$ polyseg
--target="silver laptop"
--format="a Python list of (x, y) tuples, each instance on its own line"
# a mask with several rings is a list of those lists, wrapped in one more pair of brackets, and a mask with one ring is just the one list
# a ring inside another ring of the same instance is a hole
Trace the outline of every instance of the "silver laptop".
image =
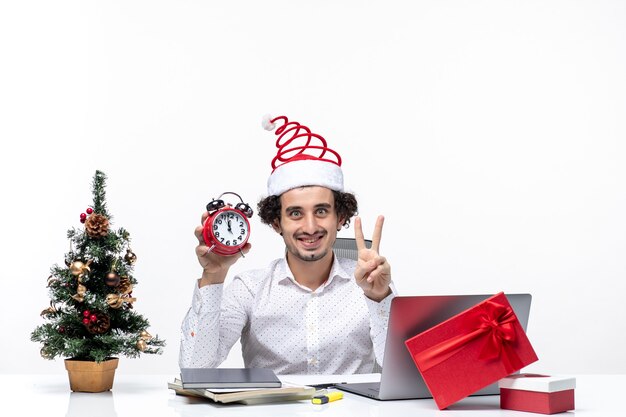
[[(458, 295), (436, 296), (396, 296), (392, 301), (391, 305), (385, 351), (380, 382), (370, 383), (359, 383), (337, 384), (336, 388), (349, 392), (380, 400), (419, 399), (432, 397), (405, 345), (406, 340), (436, 325), (492, 296), (492, 295)], [(531, 294), (505, 294), (515, 313), (522, 327), (526, 332), (531, 301)], [(471, 395), (487, 395), (500, 394), (497, 382), (476, 392)]]

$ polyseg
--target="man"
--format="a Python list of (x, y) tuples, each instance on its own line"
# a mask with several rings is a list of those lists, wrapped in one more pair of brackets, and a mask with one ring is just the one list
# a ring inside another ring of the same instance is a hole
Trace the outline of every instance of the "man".
[[(245, 272), (235, 277), (226, 289), (223, 284), (229, 269), (240, 257), (216, 255), (208, 248), (202, 238), (202, 225), (195, 229), (199, 242), (196, 253), (203, 272), (195, 287), (192, 304), (181, 326), (180, 367), (217, 367), (223, 362), (235, 342), (240, 338), (245, 366), (270, 368), (279, 374), (344, 374), (372, 372), (375, 362), (382, 364), (390, 303), (393, 295), (389, 262), (378, 254), (384, 219), (381, 215), (377, 220), (370, 249), (366, 248), (360, 219), (355, 217), (355, 235), (358, 251), (358, 261), (335, 257), (332, 249), (338, 231), (344, 226), (348, 226), (358, 207), (354, 195), (343, 191), (343, 178), (340, 155), (327, 147), (324, 139), (304, 126), (281, 116), (264, 122), (265, 129), (272, 130), (278, 120), (284, 123), (276, 130), (278, 153), (272, 164), (274, 169), (268, 181), (268, 196), (258, 204), (260, 219), (283, 237), (286, 248), (285, 256), (272, 262), (267, 268)], [(312, 139), (320, 139), (322, 146), (310, 145)], [(252, 246), (248, 242), (242, 252), (247, 253)], [(324, 158), (327, 154), (335, 155), (334, 159)], [(318, 156), (310, 156), (311, 151), (318, 152)], [(304, 145), (296, 144), (304, 138)]]

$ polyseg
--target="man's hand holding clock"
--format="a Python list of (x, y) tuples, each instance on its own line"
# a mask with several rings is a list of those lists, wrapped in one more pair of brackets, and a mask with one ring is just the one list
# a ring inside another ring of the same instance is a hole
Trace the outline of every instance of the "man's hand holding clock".
[[(225, 192), (217, 199), (213, 199), (207, 206), (207, 210), (202, 217), (202, 225), (196, 228), (195, 234), (200, 243), (196, 248), (196, 253), (199, 262), (203, 269), (202, 277), (199, 282), (200, 286), (223, 283), (229, 269), (238, 259), (249, 251), (251, 246), (248, 242), (250, 234), (250, 225), (247, 219), (253, 215), (252, 209), (241, 198), (238, 194), (231, 192)], [(234, 194), (242, 201), (234, 206), (219, 199), (225, 194)]]
[[(203, 234), (204, 226), (209, 215), (206, 211), (202, 216), (201, 225), (195, 228), (195, 234), (199, 242), (195, 250), (199, 262), (203, 270), (202, 277), (199, 282), (200, 287), (211, 284), (218, 284), (223, 283), (227, 275), (229, 269), (241, 256), (239, 252), (232, 255), (219, 255), (213, 251), (209, 251), (210, 246), (206, 244)], [(241, 249), (243, 254), (247, 254), (251, 248), (251, 244), (247, 242)]]

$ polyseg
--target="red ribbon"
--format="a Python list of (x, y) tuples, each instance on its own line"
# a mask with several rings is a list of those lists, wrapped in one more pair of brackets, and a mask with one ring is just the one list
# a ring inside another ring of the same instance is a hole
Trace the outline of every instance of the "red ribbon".
[(485, 339), (483, 346), (478, 358), (482, 360), (491, 360), (500, 358), (507, 372), (512, 373), (522, 368), (523, 364), (512, 345), (516, 340), (516, 333), (514, 325), (517, 319), (511, 307), (487, 300), (477, 311), (458, 317), (462, 321), (463, 327), (469, 329), (468, 333), (455, 336), (414, 355), (416, 362), (420, 364), (420, 371), (423, 372), (445, 361), (463, 349), (467, 344), (476, 339), (481, 338)]

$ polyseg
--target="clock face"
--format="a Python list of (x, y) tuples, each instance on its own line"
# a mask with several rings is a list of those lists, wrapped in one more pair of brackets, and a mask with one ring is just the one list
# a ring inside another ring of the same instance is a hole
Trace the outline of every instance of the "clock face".
[(224, 210), (216, 215), (212, 222), (212, 233), (217, 243), (227, 247), (239, 247), (245, 244), (249, 235), (249, 224), (246, 218), (240, 213), (234, 210)]

